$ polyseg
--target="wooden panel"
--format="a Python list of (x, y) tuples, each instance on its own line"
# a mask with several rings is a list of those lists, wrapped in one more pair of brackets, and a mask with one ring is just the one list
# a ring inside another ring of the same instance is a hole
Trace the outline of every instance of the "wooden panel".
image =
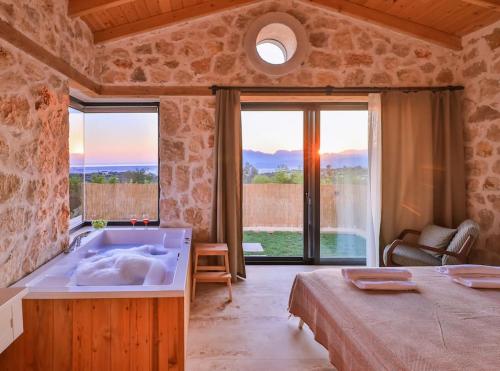
[[(33, 347), (26, 347), (28, 348), (32, 348), (33, 354), (30, 349), (30, 354), (33, 361), (34, 370), (49, 370), (53, 369), (53, 351), (59, 351), (59, 347), (54, 349), (54, 325), (54, 319), (53, 302), (51, 301), (46, 302), (40, 301), (36, 301), (29, 304), (31, 317), (27, 319), (29, 330), (32, 334), (31, 338), (33, 339)], [(43, 341), (40, 341), (40, 338), (43, 333)]]
[(130, 364), (129, 360), (130, 354), (130, 299), (116, 299), (111, 301), (111, 368), (113, 370), (127, 371), (130, 370)]
[(53, 302), (54, 319), (53, 328), (53, 332), (58, 339), (57, 344), (57, 348), (53, 353), (53, 367), (57, 370), (71, 370), (72, 367), (73, 353), (72, 341), (73, 337), (73, 300), (58, 300)]
[[(460, 39), (456, 38), (500, 20), (500, 0), (400, 0), (396, 1), (380, 0), (327, 0), (321, 1), (309, 0), (309, 2), (322, 4), (330, 9), (401, 31), (426, 40), (457, 49)], [(100, 42), (151, 30), (181, 21), (210, 14), (227, 9), (226, 4), (232, 3), (236, 6), (244, 5), (247, 1), (233, 0), (109, 0), (92, 0), (88, 3), (84, 0), (71, 0), (83, 10), (79, 13), (85, 15), (83, 19), (95, 34), (95, 39)], [(105, 27), (98, 25), (94, 18), (89, 18), (89, 14), (95, 15)]]
[(184, 298), (103, 299), (53, 300), (23, 300), (25, 332), (8, 348), (0, 356), (0, 370), (11, 371), (38, 370), (42, 371), (79, 370), (93, 370), (97, 371), (112, 370), (184, 370), (185, 362), (185, 304)]
[(74, 370), (79, 370), (83, 371), (88, 370), (91, 368), (92, 336), (92, 301), (90, 300), (79, 299), (73, 301), (73, 336), (72, 340), (73, 348), (73, 366)]
[(173, 11), (179, 10), (183, 8), (183, 5), (182, 0), (170, 0), (172, 12)]
[[(159, 28), (198, 17), (205, 16), (209, 14), (254, 2), (257, 0), (211, 0), (186, 8), (181, 8), (167, 13), (151, 16), (135, 22), (95, 32), (94, 35), (94, 42), (99, 43)], [(173, 10), (175, 3), (171, 1)]]
[(68, 15), (71, 17), (76, 17), (98, 12), (104, 10), (111, 8), (116, 7), (123, 4), (131, 2), (136, 0), (69, 0), (68, 5)]
[(461, 35), (465, 34), (464, 29), (476, 29), (500, 19), (499, 15), (486, 8), (482, 8), (472, 2), (484, 0), (418, 0), (420, 1), (408, 0), (388, 1), (382, 0), (348, 0), (353, 3), (359, 4), (369, 8), (384, 12), (391, 15), (427, 26), (450, 34)]
[(500, 1), (498, 0), (462, 0), (462, 1), (476, 5), (482, 7), (499, 12), (500, 10)]
[(172, 8), (170, 0), (158, 0), (159, 8), (160, 6), (160, 11), (161, 13), (168, 12), (172, 10)]
[(117, 97), (147, 97), (170, 96), (211, 96), (212, 94), (209, 86), (174, 86), (136, 86), (138, 85), (125, 86), (103, 85), (100, 90), (102, 96)]
[(135, 299), (131, 301), (130, 316), (130, 340), (131, 344), (130, 361), (131, 362), (130, 366), (131, 370), (146, 370), (150, 369), (151, 359), (152, 354), (151, 349), (151, 336), (150, 313), (150, 308), (151, 300), (147, 299)]
[(339, 12), (356, 18), (375, 23), (406, 34), (412, 35), (425, 40), (450, 48), (458, 50), (461, 49), (461, 42), (460, 38), (442, 31), (399, 17), (361, 5), (342, 0), (311, 0), (311, 2), (321, 6), (335, 10)]
[(92, 323), (92, 334), (91, 347), (92, 351), (91, 356), (91, 370), (99, 370), (103, 371), (110, 370), (111, 362), (111, 314), (110, 310), (111, 306), (111, 299), (101, 299), (99, 300), (93, 300), (92, 303), (91, 319)]

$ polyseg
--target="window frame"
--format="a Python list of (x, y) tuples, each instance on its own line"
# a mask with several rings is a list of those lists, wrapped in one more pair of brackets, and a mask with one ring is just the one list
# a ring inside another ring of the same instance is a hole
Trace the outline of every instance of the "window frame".
[(328, 110), (368, 110), (368, 103), (361, 100), (357, 102), (246, 102), (241, 104), (241, 111), (288, 111), (292, 110), (304, 112), (303, 146), (304, 156), (304, 179), (303, 218), (304, 248), (302, 257), (256, 256), (245, 256), (245, 263), (251, 265), (266, 265), (281, 264), (286, 265), (299, 264), (330, 265), (366, 265), (366, 258), (321, 258), (320, 239), (320, 158), (317, 154), (319, 148), (320, 134), (320, 112)]
[[(158, 178), (157, 186), (158, 190), (157, 207), (157, 220), (150, 220), (147, 225), (150, 226), (160, 226), (160, 181), (161, 177), (160, 160), (160, 103), (151, 101), (143, 102), (84, 102), (74, 97), (70, 96), (70, 102), (69, 107), (84, 113), (138, 113), (153, 112), (157, 113), (157, 144), (157, 156)], [(82, 215), (81, 223), (73, 225), (70, 224), (70, 233), (84, 227), (91, 226), (91, 220), (84, 220)], [(129, 221), (108, 221), (107, 226), (129, 226), (131, 225)], [(136, 226), (145, 226), (144, 222), (137, 220)]]
[[(84, 223), (83, 216), (83, 208), (85, 204), (85, 177), (83, 173), (83, 181), (82, 204), (82, 214), (69, 220), (69, 228), (70, 232), (78, 229), (82, 227)], [(70, 100), (70, 104), (68, 108), (69, 109), (70, 108), (84, 114), (84, 112), (79, 108), (82, 107), (78, 105), (72, 106)], [(68, 198), (70, 198), (69, 191), (70, 184), (69, 183), (69, 178), (71, 174), (69, 171), (68, 176)], [(68, 128), (69, 126), (69, 114), (68, 116)], [(71, 169), (69, 166), (69, 170), (71, 171)], [(68, 135), (68, 139), (69, 141), (69, 137)], [(71, 215), (71, 211), (70, 209), (70, 213)]]
[(256, 47), (258, 48), (259, 45), (266, 44), (271, 44), (279, 48), (283, 55), (284, 59), (285, 60), (281, 63), (272, 63), (263, 58), (259, 51), (257, 51), (258, 55), (266, 62), (275, 65), (280, 65), (284, 64), (289, 60), (288, 55), (288, 53), (285, 47), (281, 41), (275, 39), (269, 38), (265, 39), (264, 39), (257, 43)]

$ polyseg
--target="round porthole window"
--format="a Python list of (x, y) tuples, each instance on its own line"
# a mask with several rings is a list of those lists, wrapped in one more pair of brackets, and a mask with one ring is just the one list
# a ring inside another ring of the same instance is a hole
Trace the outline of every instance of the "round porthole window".
[(285, 74), (297, 67), (303, 62), (307, 54), (308, 46), (306, 33), (299, 21), (289, 14), (276, 12), (274, 13), (268, 13), (258, 18), (250, 25), (245, 38), (245, 48), (250, 60), (255, 67), (266, 74), (277, 75)]
[(272, 64), (284, 64), (287, 60), (287, 53), (286, 49), (282, 43), (276, 40), (269, 39), (265, 39), (257, 44), (257, 52), (262, 59), (266, 62)]

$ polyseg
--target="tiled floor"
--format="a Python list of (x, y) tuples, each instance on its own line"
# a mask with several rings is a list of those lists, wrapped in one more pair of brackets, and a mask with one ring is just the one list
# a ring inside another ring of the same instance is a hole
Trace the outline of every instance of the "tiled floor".
[(314, 341), (312, 333), (305, 327), (302, 331), (297, 328), (298, 321), (295, 317), (289, 319), (287, 309), (288, 297), (293, 279), (297, 272), (317, 269), (320, 267), (304, 266), (247, 266), (247, 280), (233, 285), (233, 303), (227, 303), (227, 291), (224, 285), (201, 284), (197, 286), (196, 301), (192, 304), (187, 347), (188, 356), (187, 369), (191, 371), (216, 370), (285, 370), (289, 371), (324, 370), (333, 370), (326, 351), (323, 347)]

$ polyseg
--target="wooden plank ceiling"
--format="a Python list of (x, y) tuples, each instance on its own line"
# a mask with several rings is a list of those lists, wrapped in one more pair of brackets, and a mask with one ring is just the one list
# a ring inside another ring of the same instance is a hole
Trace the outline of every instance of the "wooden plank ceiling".
[[(462, 36), (500, 20), (500, 0), (304, 0), (304, 1), (354, 17), (378, 24), (452, 49), (460, 49)], [(73, 17), (81, 17), (89, 26), (94, 33), (95, 42), (100, 43), (144, 32), (251, 3), (256, 3), (260, 0), (68, 0), (68, 14)]]

